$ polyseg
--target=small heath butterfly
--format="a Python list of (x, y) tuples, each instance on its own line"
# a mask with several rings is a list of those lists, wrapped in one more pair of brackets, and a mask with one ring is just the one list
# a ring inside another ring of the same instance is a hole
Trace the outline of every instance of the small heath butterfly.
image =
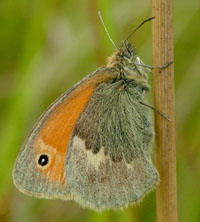
[(99, 211), (110, 209), (118, 209), (131, 204), (137, 203), (150, 191), (155, 187), (159, 179), (158, 173), (153, 164), (150, 155), (151, 148), (154, 131), (149, 114), (149, 108), (143, 101), (145, 93), (149, 90), (148, 77), (149, 68), (141, 60), (136, 54), (135, 49), (129, 41), (125, 39), (119, 49), (114, 45), (117, 49), (112, 56), (108, 58), (107, 64), (87, 76), (53, 103), (41, 117), (27, 138), (18, 156), (14, 167), (13, 174), (14, 183), (20, 191), (31, 196), (50, 199), (55, 199), (74, 200), (83, 206)]

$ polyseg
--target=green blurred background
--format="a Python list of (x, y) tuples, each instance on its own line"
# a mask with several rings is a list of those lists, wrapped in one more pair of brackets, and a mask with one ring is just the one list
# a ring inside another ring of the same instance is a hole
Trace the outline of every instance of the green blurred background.
[[(0, 131), (0, 221), (18, 222), (25, 221), (30, 222), (43, 221), (56, 222), (67, 221), (72, 222), (87, 221), (146, 222), (156, 221), (155, 192), (150, 193), (139, 206), (129, 207), (123, 211), (109, 212), (98, 214), (92, 211), (83, 209), (73, 202), (67, 202), (59, 200), (44, 200), (28, 197), (19, 192), (13, 185), (11, 173), (16, 156), (25, 138), (38, 118), (51, 102), (89, 73), (105, 63), (107, 57), (112, 54), (113, 49), (97, 16), (97, 11), (100, 9), (113, 39), (117, 45), (128, 36), (132, 29), (144, 19), (151, 16), (151, 1), (143, 0), (98, 0), (79, 1), (65, 0), (1, 0), (0, 5)], [(194, 0), (186, 1), (176, 0), (174, 4), (175, 81), (176, 97), (177, 143), (178, 210), (180, 222), (200, 221), (200, 84), (200, 0)], [(151, 31), (151, 22), (139, 29), (131, 39), (138, 51), (139, 55), (146, 64), (152, 64)], [(148, 96), (152, 103), (152, 91)], [(149, 81), (152, 83), (152, 76)]]

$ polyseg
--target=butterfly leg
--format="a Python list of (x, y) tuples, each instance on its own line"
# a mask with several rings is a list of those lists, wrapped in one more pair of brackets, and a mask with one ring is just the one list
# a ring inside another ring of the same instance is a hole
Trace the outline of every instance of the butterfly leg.
[(143, 102), (144, 101), (140, 101), (140, 105), (141, 104), (148, 107), (152, 109), (158, 113), (167, 120), (170, 121), (171, 121), (166, 115), (157, 109), (153, 106)]
[(152, 69), (164, 69), (170, 66), (173, 62), (173, 61), (170, 62), (162, 66), (152, 66), (144, 64), (135, 64), (138, 66), (146, 67)]

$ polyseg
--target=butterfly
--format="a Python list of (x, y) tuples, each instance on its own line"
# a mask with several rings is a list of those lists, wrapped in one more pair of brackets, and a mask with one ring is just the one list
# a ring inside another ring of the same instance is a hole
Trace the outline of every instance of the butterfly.
[(151, 146), (154, 135), (154, 131), (149, 113), (149, 108), (144, 101), (145, 93), (149, 91), (148, 76), (149, 69), (136, 54), (136, 50), (128, 40), (124, 40), (121, 45), (108, 60), (107, 64), (87, 76), (79, 82), (71, 89), (54, 102), (41, 117), (32, 130), (25, 142), (17, 158), (13, 171), (13, 175), (14, 183), (19, 190), (24, 193), (34, 197), (52, 199), (74, 200), (84, 207), (98, 211), (102, 211), (108, 209), (119, 209), (131, 204), (137, 203), (149, 192), (154, 189), (159, 180), (159, 175), (152, 162), (151, 157)]

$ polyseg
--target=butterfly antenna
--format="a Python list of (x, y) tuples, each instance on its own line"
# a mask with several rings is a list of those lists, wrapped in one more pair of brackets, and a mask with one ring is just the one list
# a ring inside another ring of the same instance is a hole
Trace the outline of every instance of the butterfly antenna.
[(102, 23), (106, 33), (110, 41), (116, 50), (117, 49), (118, 49), (111, 37), (106, 26), (104, 22), (100, 11), (98, 11), (98, 15), (100, 19), (100, 20)]
[(149, 21), (150, 21), (155, 18), (155, 16), (151, 16), (153, 17), (150, 17), (146, 19), (132, 31), (126, 39), (125, 41), (126, 41), (131, 38), (136, 31), (144, 24)]

